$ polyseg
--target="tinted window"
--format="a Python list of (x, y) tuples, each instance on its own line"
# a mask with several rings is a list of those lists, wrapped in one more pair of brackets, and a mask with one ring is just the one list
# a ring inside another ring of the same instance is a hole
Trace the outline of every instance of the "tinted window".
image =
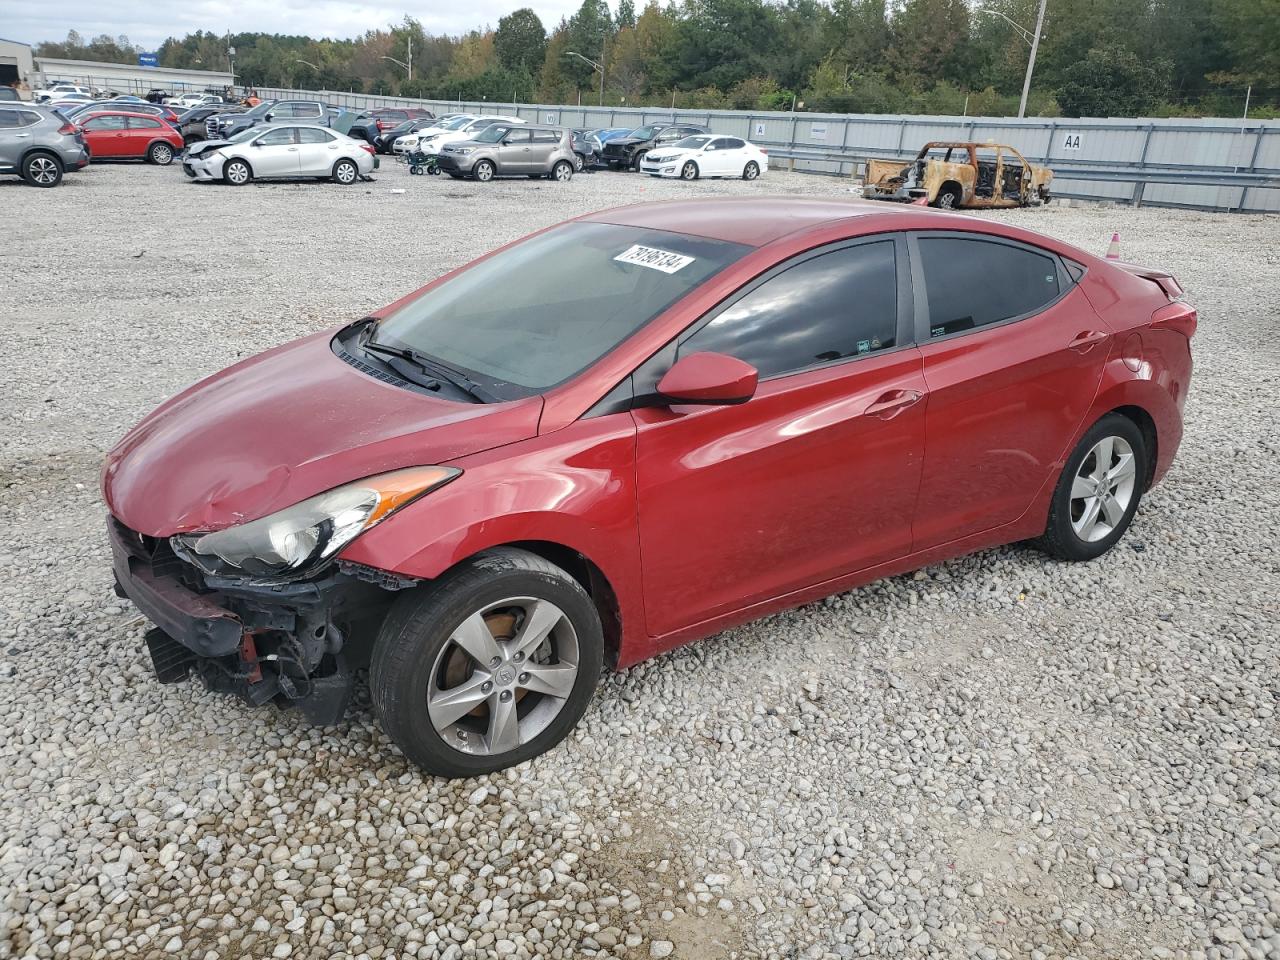
[(504, 131), (501, 136), (502, 141), (508, 141), (512, 143), (528, 143), (530, 139), (530, 132), (526, 130), (516, 129), (510, 129)]
[(255, 143), (263, 146), (267, 146), (293, 144), (296, 140), (297, 128), (291, 128), (287, 127), (273, 130), (261, 136)]
[(558, 143), (561, 139), (559, 133), (549, 130), (533, 130), (531, 134), (533, 142), (544, 143)]
[(930, 317), (930, 335), (935, 337), (975, 328), (1034, 312), (1056, 298), (1060, 292), (1055, 259), (1024, 248), (978, 240), (943, 237), (919, 239)]
[(143, 117), (129, 117), (128, 120), (128, 127), (135, 129), (152, 129), (162, 127), (161, 121), (155, 119)]
[(377, 328), (376, 339), (407, 345), (467, 371), (483, 385), (505, 397), (539, 393), (585, 369), (680, 298), (750, 250), (744, 246), (692, 236), (611, 224), (578, 222), (562, 225), (482, 260), (389, 315)]
[(897, 286), (894, 243), (890, 240), (873, 242), (826, 253), (801, 262), (772, 277), (724, 311), (680, 346), (680, 355), (707, 350), (731, 355), (755, 366), (762, 378), (805, 368), (822, 363), (894, 347), (897, 323)]
[(84, 129), (92, 131), (115, 130), (124, 130), (126, 127), (126, 118), (122, 116), (104, 116), (91, 119), (83, 124)]
[(320, 128), (304, 128), (298, 129), (298, 142), (303, 143), (323, 144), (331, 142), (334, 138), (329, 132)]
[(19, 126), (20, 124), (18, 111), (12, 110), (0, 110), (0, 129), (13, 128)]
[(745, 143), (743, 140), (735, 138), (727, 138), (722, 141), (720, 145), (722, 149), (741, 149), (745, 147)]
[(33, 125), (40, 122), (42, 118), (40, 114), (31, 111), (17, 111), (18, 119), (17, 126), (26, 126)]

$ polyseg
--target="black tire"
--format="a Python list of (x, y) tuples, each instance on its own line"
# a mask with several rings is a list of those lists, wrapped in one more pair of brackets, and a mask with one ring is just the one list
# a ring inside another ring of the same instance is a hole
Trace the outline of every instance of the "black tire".
[(162, 166), (171, 164), (174, 157), (174, 152), (172, 147), (168, 143), (160, 142), (155, 142), (150, 145), (147, 151), (146, 158), (147, 162)]
[(243, 186), (252, 181), (253, 177), (252, 169), (246, 161), (238, 158), (232, 158), (225, 163), (223, 169), (223, 181), (234, 186)]
[(942, 209), (958, 209), (961, 203), (963, 198), (961, 190), (957, 187), (952, 185), (948, 185), (943, 187), (936, 196), (933, 206)]
[(632, 159), (631, 168), (635, 171), (639, 171), (644, 158), (647, 154), (648, 151), (643, 150), (637, 151)]
[(753, 181), (759, 177), (760, 171), (759, 165), (754, 161), (749, 161), (744, 168), (742, 179), (748, 181)]
[(488, 160), (483, 159), (476, 162), (472, 170), (473, 175), (475, 179), (481, 182), (486, 182), (490, 181), (494, 178), (496, 171), (492, 162)]
[(44, 188), (54, 187), (60, 184), (63, 176), (62, 162), (54, 155), (43, 151), (36, 151), (29, 154), (23, 159), (21, 167), (22, 178), (28, 185)]
[(688, 181), (696, 180), (699, 176), (699, 170), (697, 164), (693, 161), (687, 161), (683, 166), (681, 170), (681, 179)]
[[(564, 739), (584, 714), (598, 682), (603, 656), (603, 633), (596, 607), (584, 589), (562, 569), (527, 551), (506, 547), (490, 550), (464, 562), (436, 580), (399, 598), (388, 614), (375, 644), (370, 669), (370, 691), (374, 709), (385, 731), (409, 760), (431, 774), (451, 778), (475, 777), (517, 764), (547, 751)], [(465, 752), (448, 744), (432, 723), (427, 704), (427, 694), (439, 656), (463, 621), (487, 606), (516, 596), (549, 601), (558, 606), (572, 626), (578, 645), (578, 670), (570, 693), (549, 723), (538, 734), (511, 751), (495, 754)]]
[(566, 160), (562, 160), (555, 163), (549, 176), (552, 179), (558, 182), (565, 183), (571, 180), (574, 174), (574, 165)]
[(580, 153), (575, 152), (575, 159), (574, 164), (575, 172), (579, 173), (586, 167), (586, 158)]
[(332, 173), (333, 182), (343, 185), (350, 185), (356, 183), (359, 179), (359, 168), (355, 162), (347, 158), (338, 160), (334, 165)]
[[(1145, 438), (1133, 421), (1119, 414), (1111, 413), (1103, 417), (1087, 431), (1065, 464), (1052, 496), (1045, 532), (1037, 542), (1038, 547), (1056, 558), (1069, 561), (1085, 561), (1095, 559), (1110, 550), (1126, 531), (1134, 516), (1146, 487), (1149, 453)], [(1107, 437), (1122, 439), (1133, 451), (1134, 482), (1132, 494), (1119, 522), (1111, 526), (1110, 532), (1096, 540), (1081, 539), (1073, 525), (1072, 488), (1081, 469), (1094, 454), (1094, 447)]]

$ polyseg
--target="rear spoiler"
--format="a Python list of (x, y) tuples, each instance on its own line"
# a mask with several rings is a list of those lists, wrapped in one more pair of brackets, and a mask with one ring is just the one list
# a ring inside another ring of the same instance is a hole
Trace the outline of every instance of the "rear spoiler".
[(1116, 260), (1108, 260), (1109, 264), (1120, 268), (1134, 275), (1150, 281), (1158, 285), (1165, 293), (1171, 302), (1181, 300), (1184, 295), (1184, 290), (1172, 275), (1164, 271)]

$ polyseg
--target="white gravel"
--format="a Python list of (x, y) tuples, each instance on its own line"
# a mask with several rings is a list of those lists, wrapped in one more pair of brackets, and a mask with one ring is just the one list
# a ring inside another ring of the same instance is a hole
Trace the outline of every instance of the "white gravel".
[(252, 710), (191, 685), (164, 688), (151, 677), (137, 612), (113, 598), (96, 478), (102, 452), (156, 402), (236, 358), (351, 317), (397, 297), (438, 273), (534, 228), (611, 203), (701, 193), (846, 193), (848, 181), (773, 173), (759, 183), (679, 184), (601, 173), (562, 185), (516, 181), (482, 185), (383, 170), (373, 185), (192, 186), (175, 168), (96, 165), (49, 192), (1, 180), (0, 317), (5, 347), (0, 414), (0, 722), (0, 957), (138, 958), (779, 957), (1267, 957), (1280, 955), (1280, 740), (1277, 732), (1280, 485), (1279, 219), (1146, 210), (1053, 207), (998, 215), (1101, 251), (1117, 229), (1127, 258), (1172, 267), (1202, 312), (1187, 437), (1176, 465), (1114, 553), (1090, 565), (1059, 565), (1024, 547), (991, 551), (842, 595), (705, 641), (607, 679), (578, 732), (550, 755), (483, 781), (442, 783), (406, 767), (364, 706), (344, 728), (314, 729), (292, 714)]

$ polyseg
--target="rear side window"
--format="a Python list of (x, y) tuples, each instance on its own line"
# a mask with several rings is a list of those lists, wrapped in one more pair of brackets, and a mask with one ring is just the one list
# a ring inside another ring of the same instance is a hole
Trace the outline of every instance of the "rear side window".
[(1060, 291), (1056, 261), (1051, 257), (1022, 247), (982, 240), (950, 237), (920, 237), (919, 242), (929, 310), (930, 336), (937, 337), (978, 328), (1035, 312), (1057, 298)]
[(718, 315), (681, 345), (680, 356), (702, 351), (728, 354), (753, 365), (763, 378), (800, 370), (820, 364), (895, 347), (897, 322), (897, 285), (895, 243), (890, 239), (840, 249), (805, 260), (770, 278)]
[(161, 122), (155, 119), (140, 117), (130, 117), (128, 120), (128, 127), (135, 129), (153, 129), (161, 127)]
[(543, 143), (559, 143), (561, 138), (558, 132), (549, 130), (536, 130), (532, 131), (532, 142)]
[(14, 128), (21, 125), (19, 112), (15, 110), (10, 110), (0, 109), (0, 129)]

